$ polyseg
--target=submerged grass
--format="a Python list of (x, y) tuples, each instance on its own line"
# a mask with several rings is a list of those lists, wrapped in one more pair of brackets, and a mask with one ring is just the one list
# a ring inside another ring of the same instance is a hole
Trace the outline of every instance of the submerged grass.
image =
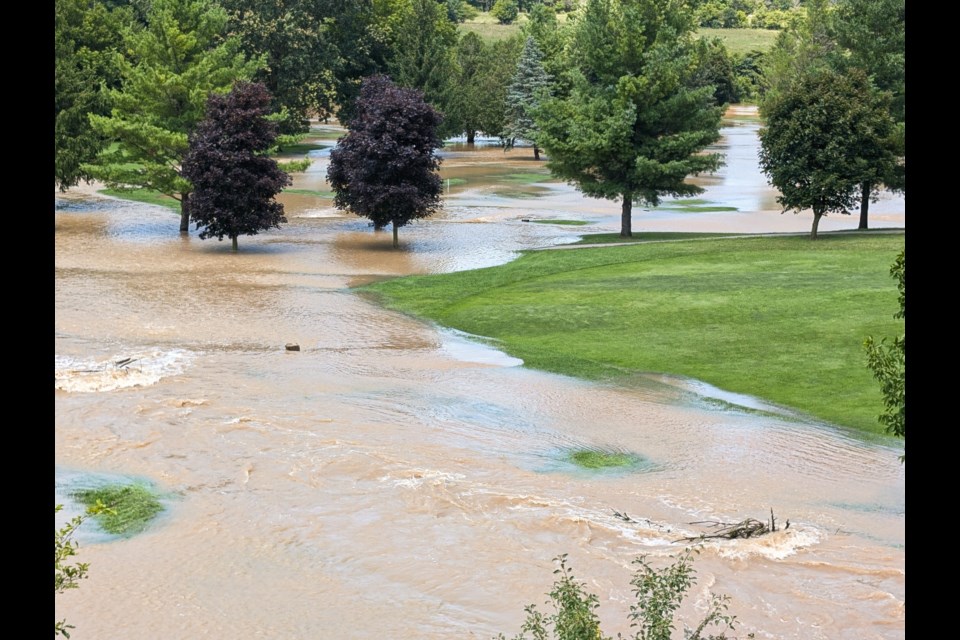
[(637, 462), (636, 456), (621, 452), (611, 452), (588, 449), (575, 451), (570, 454), (570, 460), (574, 463), (581, 467), (589, 469), (619, 468), (631, 466)]
[(73, 493), (74, 497), (86, 506), (93, 506), (99, 501), (109, 508), (109, 512), (103, 512), (95, 516), (103, 529), (111, 534), (127, 536), (142, 532), (153, 518), (160, 513), (163, 509), (156, 494), (146, 485), (138, 484), (127, 485), (111, 484), (99, 488), (82, 490)]
[(904, 322), (891, 317), (898, 307), (897, 292), (889, 276), (890, 265), (904, 245), (904, 234), (823, 234), (815, 243), (805, 236), (704, 238), (691, 242), (658, 242), (577, 250), (528, 252), (513, 262), (497, 267), (439, 275), (406, 277), (366, 286), (390, 306), (472, 334), (496, 338), (508, 352), (532, 367), (590, 379), (627, 379), (639, 372), (658, 372), (699, 379), (724, 390), (751, 395), (841, 425), (881, 434), (877, 418), (883, 408), (881, 393), (866, 364), (862, 343), (865, 336), (902, 335)]
[(111, 189), (100, 189), (98, 193), (127, 200), (162, 206), (172, 209), (179, 213), (180, 209), (180, 202), (174, 198), (158, 192), (146, 189), (123, 190)]

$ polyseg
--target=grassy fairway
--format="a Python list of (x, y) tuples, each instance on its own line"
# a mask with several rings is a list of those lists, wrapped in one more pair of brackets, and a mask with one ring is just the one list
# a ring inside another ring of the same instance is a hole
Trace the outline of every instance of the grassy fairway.
[(903, 322), (891, 318), (897, 307), (897, 291), (888, 269), (904, 245), (904, 235), (826, 235), (814, 243), (806, 237), (761, 237), (649, 243), (615, 247), (533, 252), (500, 267), (449, 274), (403, 278), (367, 286), (388, 305), (464, 331), (501, 340), (504, 349), (532, 367), (591, 379), (626, 378), (638, 372), (660, 372), (693, 377), (729, 391), (749, 394), (802, 411), (832, 423), (881, 433), (876, 417), (883, 410), (879, 389), (866, 366), (862, 343), (865, 336), (891, 336), (903, 333)]

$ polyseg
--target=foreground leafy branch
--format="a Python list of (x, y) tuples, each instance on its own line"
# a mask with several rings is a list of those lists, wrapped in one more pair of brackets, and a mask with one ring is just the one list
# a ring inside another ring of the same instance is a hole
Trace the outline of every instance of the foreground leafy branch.
[[(895, 337), (889, 345), (883, 337), (878, 343), (872, 336), (868, 336), (864, 342), (867, 358), (867, 366), (872, 371), (875, 378), (880, 384), (886, 411), (878, 417), (879, 422), (885, 426), (888, 432), (898, 437), (905, 438), (905, 336)], [(901, 251), (891, 267), (889, 274), (897, 280), (899, 295), (899, 310), (893, 317), (900, 319), (905, 319), (905, 251)], [(906, 460), (903, 454), (901, 461)]]
[[(69, 564), (67, 560), (77, 554), (78, 544), (73, 538), (75, 532), (86, 519), (92, 516), (109, 511), (102, 502), (98, 502), (88, 508), (86, 513), (74, 517), (59, 529), (55, 530), (55, 593), (62, 593), (66, 590), (79, 587), (79, 581), (87, 577), (88, 563), (81, 563)], [(71, 637), (67, 629), (75, 628), (64, 620), (55, 621), (55, 636)], [(55, 508), (55, 513), (61, 512), (63, 505), (57, 504)]]
[[(690, 589), (697, 582), (692, 557), (698, 550), (688, 548), (668, 566), (661, 569), (655, 569), (643, 555), (634, 561), (637, 567), (631, 583), (636, 601), (630, 608), (631, 627), (637, 630), (631, 637), (635, 640), (670, 640), (675, 629), (676, 613)], [(600, 602), (597, 596), (587, 591), (585, 583), (577, 581), (567, 563), (567, 555), (563, 554), (554, 559), (558, 566), (554, 573), (557, 577), (551, 590), (548, 594), (554, 613), (544, 614), (533, 603), (524, 608), (527, 616), (519, 634), (511, 640), (612, 640), (612, 636), (603, 636), (597, 611)], [(729, 596), (712, 594), (706, 613), (693, 628), (684, 625), (683, 640), (727, 640), (726, 632), (735, 630), (736, 617), (728, 613)], [(715, 629), (717, 634), (704, 635), (708, 629)], [(499, 634), (496, 640), (507, 640), (506, 636)]]

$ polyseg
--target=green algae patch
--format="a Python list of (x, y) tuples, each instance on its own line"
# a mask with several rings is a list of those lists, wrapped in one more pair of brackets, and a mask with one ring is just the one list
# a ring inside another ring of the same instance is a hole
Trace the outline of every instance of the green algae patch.
[(87, 507), (92, 506), (101, 501), (109, 510), (95, 515), (98, 524), (108, 533), (123, 536), (132, 536), (145, 530), (149, 523), (164, 509), (156, 493), (149, 487), (143, 484), (113, 484), (95, 488), (75, 491), (72, 496)]

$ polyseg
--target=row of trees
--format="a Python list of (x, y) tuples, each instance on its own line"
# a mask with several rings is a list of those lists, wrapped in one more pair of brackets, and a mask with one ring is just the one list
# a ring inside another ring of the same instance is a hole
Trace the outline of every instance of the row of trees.
[(809, 0), (806, 21), (780, 34), (775, 48), (768, 54), (767, 90), (760, 107), (766, 126), (761, 131), (761, 167), (781, 193), (779, 200), (786, 210), (814, 210), (812, 235), (815, 239), (820, 218), (829, 213), (846, 213), (859, 202), (860, 212), (859, 229), (868, 229), (869, 204), (883, 187), (905, 193), (905, 123), (904, 44), (905, 6), (903, 0)]
[[(530, 14), (521, 35), (488, 43), (471, 32), (460, 37), (450, 11), (451, 3), (428, 0), (367, 1), (285, 0), (265, 4), (251, 0), (105, 0), (56, 0), (55, 180), (62, 190), (82, 180), (98, 179), (117, 189), (145, 188), (166, 194), (181, 202), (181, 233), (189, 229), (193, 185), (181, 169), (190, 134), (201, 120), (209, 93), (224, 94), (238, 81), (254, 81), (267, 87), (281, 136), (305, 131), (308, 117), (337, 117), (346, 124), (353, 118), (362, 79), (380, 73), (388, 74), (400, 87), (418, 89), (443, 116), (440, 137), (464, 134), (470, 143), (478, 133), (503, 137), (510, 143), (529, 135), (529, 112), (516, 112), (518, 95), (510, 89), (526, 39), (532, 38), (542, 67), (560, 95), (570, 91), (572, 61), (564, 50), (573, 36), (573, 19), (561, 26), (550, 3), (525, 2), (521, 8)], [(731, 86), (732, 69), (724, 52), (720, 57), (701, 55), (700, 74), (717, 86)], [(738, 97), (729, 92), (720, 99), (730, 102)]]

